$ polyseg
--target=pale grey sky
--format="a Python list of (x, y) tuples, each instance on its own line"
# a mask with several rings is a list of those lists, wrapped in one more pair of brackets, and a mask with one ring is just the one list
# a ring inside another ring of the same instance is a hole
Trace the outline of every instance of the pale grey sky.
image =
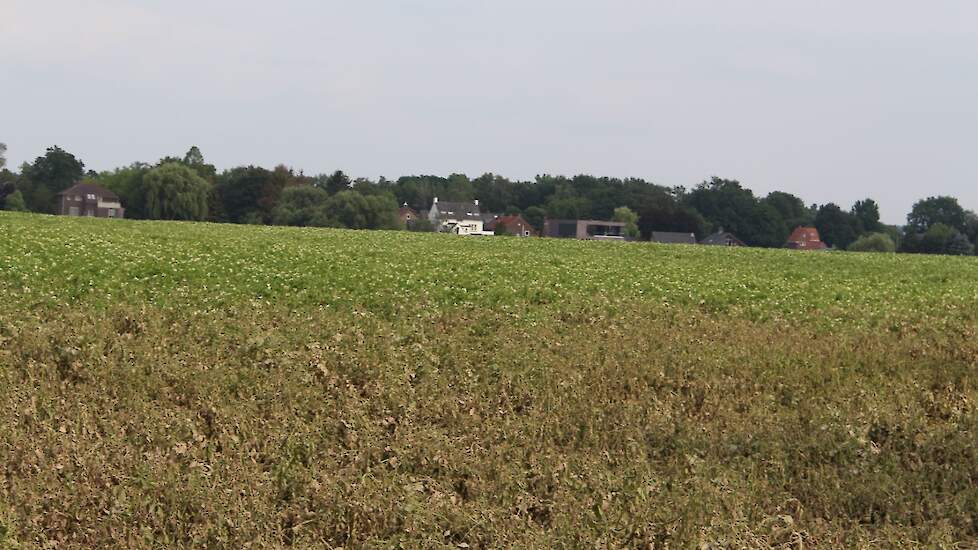
[(808, 202), (836, 202), (846, 207), (866, 195), (880, 202), (885, 221), (901, 223), (914, 200), (928, 195), (952, 194), (967, 208), (978, 209), (978, 3), (972, 1), (832, 0), (701, 1), (451, 0), (356, 1), (140, 0), (0, 0), (0, 140), (9, 145), (8, 160), (15, 166), (55, 143), (80, 156), (89, 168), (99, 170), (184, 152), (194, 143), (220, 168), (241, 164), (287, 164), (311, 174), (341, 169), (356, 177), (493, 172), (521, 180), (542, 173), (643, 177), (664, 185), (692, 185), (713, 175), (738, 179), (761, 195), (777, 188), (798, 194)]

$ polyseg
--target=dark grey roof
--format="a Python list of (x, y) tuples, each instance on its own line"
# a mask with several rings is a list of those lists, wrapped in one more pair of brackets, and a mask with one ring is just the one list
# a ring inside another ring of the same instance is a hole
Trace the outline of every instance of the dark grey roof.
[(650, 239), (654, 242), (668, 244), (696, 244), (696, 239), (694, 233), (666, 232), (653, 231)]
[(101, 197), (104, 200), (111, 200), (118, 201), (119, 197), (115, 193), (96, 184), (85, 182), (87, 183), (78, 183), (56, 194), (59, 195), (76, 195), (94, 194)]
[(450, 218), (464, 220), (482, 220), (482, 218), (479, 207), (475, 202), (462, 202), (440, 201), (432, 206), (437, 207), (439, 219), (446, 219)]
[(746, 246), (741, 240), (731, 233), (727, 232), (717, 232), (703, 239), (699, 244), (708, 245), (712, 245), (727, 246), (731, 245), (738, 246)]

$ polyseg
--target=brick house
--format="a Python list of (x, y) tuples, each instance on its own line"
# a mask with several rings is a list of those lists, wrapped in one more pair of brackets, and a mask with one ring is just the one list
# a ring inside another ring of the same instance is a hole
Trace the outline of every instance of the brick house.
[(420, 217), (417, 211), (408, 206), (406, 202), (400, 207), (398, 212), (399, 218), (402, 223), (406, 225), (409, 225), (416, 221)]
[(497, 228), (502, 227), (506, 234), (524, 237), (538, 236), (538, 232), (520, 215), (510, 215), (508, 216), (500, 216), (485, 224), (485, 231), (491, 231), (498, 234)]
[(82, 216), (108, 218), (124, 218), (124, 210), (117, 195), (111, 191), (91, 183), (79, 183), (57, 194), (58, 198), (57, 214), (69, 216)]
[(818, 230), (814, 227), (797, 227), (790, 235), (785, 245), (786, 248), (800, 250), (823, 250), (828, 248), (826, 244), (820, 240), (820, 236)]

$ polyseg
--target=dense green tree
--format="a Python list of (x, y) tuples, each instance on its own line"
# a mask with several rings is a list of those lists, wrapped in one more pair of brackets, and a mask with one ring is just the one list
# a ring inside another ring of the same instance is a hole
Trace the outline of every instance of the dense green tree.
[(857, 239), (860, 233), (860, 228), (858, 219), (850, 213), (843, 210), (837, 205), (833, 203), (827, 203), (819, 208), (814, 221), (815, 226), (824, 242), (829, 246), (844, 249)]
[(204, 220), (207, 216), (209, 183), (198, 175), (195, 171), (182, 163), (167, 163), (149, 171), (143, 178), (143, 186), (145, 190), (145, 203), (147, 216), (154, 219), (181, 220)]
[(948, 245), (957, 231), (952, 227), (943, 223), (938, 222), (930, 226), (921, 236), (917, 252), (932, 254), (942, 254), (947, 252)]
[(435, 226), (427, 218), (418, 218), (411, 222), (410, 221), (406, 226), (407, 231), (419, 232), (431, 232), (435, 231)]
[(313, 219), (312, 224), (317, 225), (348, 228), (353, 229), (397, 229), (400, 225), (398, 214), (398, 207), (393, 195), (379, 195), (365, 196), (352, 190), (346, 190), (330, 196), (319, 210), (319, 215)]
[(879, 232), (882, 227), (878, 204), (873, 200), (869, 198), (855, 202), (851, 210), (851, 213), (859, 223), (860, 232)]
[[(761, 202), (768, 205), (778, 212), (778, 213), (784, 221), (785, 230), (789, 233), (796, 228), (800, 226), (811, 226), (814, 221), (815, 212), (810, 208), (806, 206), (800, 198), (792, 194), (779, 191), (775, 191), (768, 194)], [(785, 239), (780, 239), (779, 246), (783, 243)]]
[(952, 255), (972, 255), (974, 252), (974, 247), (965, 235), (955, 230), (947, 242), (946, 249), (946, 253)]
[(542, 208), (538, 206), (532, 206), (525, 209), (522, 214), (523, 218), (538, 231), (542, 231), (547, 212)]
[(351, 179), (342, 171), (338, 170), (329, 175), (321, 175), (314, 178), (314, 185), (321, 188), (331, 195), (344, 191), (349, 190), (352, 184)]
[(36, 158), (34, 163), (24, 165), (18, 187), (21, 191), (29, 209), (36, 212), (55, 212), (56, 202), (55, 198), (57, 193), (77, 183), (85, 174), (84, 163), (71, 154), (56, 146), (47, 149), (45, 155)]
[(783, 244), (788, 232), (785, 222), (776, 208), (769, 204), (758, 201), (750, 190), (743, 188), (738, 181), (714, 177), (710, 181), (702, 183), (685, 195), (685, 200), (688, 205), (695, 209), (715, 228), (721, 227), (735, 234), (746, 243), (753, 246), (779, 246)]
[(638, 226), (639, 217), (636, 213), (626, 206), (615, 208), (612, 218), (613, 221), (626, 223), (624, 230), (625, 236), (631, 238), (637, 238), (641, 235)]
[(896, 252), (896, 245), (890, 236), (884, 233), (869, 233), (860, 237), (848, 246), (847, 250), (857, 252)]
[(183, 164), (191, 168), (206, 180), (213, 183), (217, 171), (214, 165), (206, 163), (203, 154), (195, 144), (187, 151), (182, 160)]
[(925, 198), (915, 203), (907, 218), (907, 231), (918, 233), (924, 233), (936, 224), (943, 224), (962, 232), (967, 231), (965, 210), (961, 207), (956, 198), (945, 196), (939, 196)]
[(256, 214), (268, 220), (281, 192), (294, 178), (290, 170), (284, 167), (279, 167), (272, 171), (259, 167), (250, 166), (234, 168), (217, 176), (217, 191), (216, 196), (223, 218), (215, 221), (228, 221), (236, 223), (244, 223), (246, 217), (253, 220)]
[(304, 226), (312, 225), (322, 207), (329, 198), (329, 194), (323, 189), (309, 185), (304, 185), (286, 188), (282, 192), (278, 203), (272, 212), (271, 220), (273, 224), (282, 225)]
[(19, 190), (14, 190), (13, 192), (5, 196), (1, 205), (3, 210), (12, 211), (27, 211), (27, 206), (22, 194)]
[(152, 169), (149, 165), (142, 163), (135, 163), (129, 166), (120, 168), (110, 171), (104, 171), (96, 175), (93, 179), (96, 183), (116, 193), (120, 198), (121, 203), (126, 209), (125, 214), (127, 218), (142, 219), (147, 217), (145, 201), (145, 190), (143, 186), (143, 178)]
[(575, 196), (568, 196), (558, 197), (556, 196), (547, 201), (546, 208), (548, 218), (561, 219), (585, 219), (591, 217), (591, 204), (589, 200), (583, 197)]

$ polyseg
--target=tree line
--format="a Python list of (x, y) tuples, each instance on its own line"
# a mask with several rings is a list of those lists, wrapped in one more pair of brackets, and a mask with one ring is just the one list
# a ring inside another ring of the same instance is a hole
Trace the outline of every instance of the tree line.
[(341, 171), (311, 177), (280, 164), (271, 170), (258, 166), (241, 166), (219, 171), (194, 146), (181, 157), (165, 157), (152, 164), (140, 162), (103, 172), (86, 170), (83, 161), (57, 146), (51, 147), (42, 155), (12, 172), (4, 159), (5, 146), (0, 143), (0, 209), (53, 213), (57, 193), (80, 181), (90, 181), (118, 193), (129, 218), (370, 229), (433, 230), (424, 219), (404, 228), (397, 213), (401, 204), (423, 213), (435, 199), (464, 202), (478, 198), (483, 211), (501, 214), (520, 214), (539, 230), (545, 218), (586, 219), (615, 219), (627, 221), (631, 235), (648, 240), (654, 230), (694, 233), (700, 238), (720, 229), (731, 232), (750, 246), (781, 247), (795, 226), (815, 226), (826, 244), (838, 249), (922, 253), (973, 254), (978, 237), (978, 214), (963, 208), (954, 197), (927, 197), (915, 203), (903, 227), (881, 224), (877, 202), (867, 197), (846, 208), (833, 203), (807, 205), (800, 197), (778, 190), (759, 197), (735, 180), (715, 177), (689, 188), (661, 186), (639, 178), (539, 175), (531, 181), (514, 181), (489, 172), (473, 179), (463, 174), (403, 176), (396, 180), (351, 178)]

